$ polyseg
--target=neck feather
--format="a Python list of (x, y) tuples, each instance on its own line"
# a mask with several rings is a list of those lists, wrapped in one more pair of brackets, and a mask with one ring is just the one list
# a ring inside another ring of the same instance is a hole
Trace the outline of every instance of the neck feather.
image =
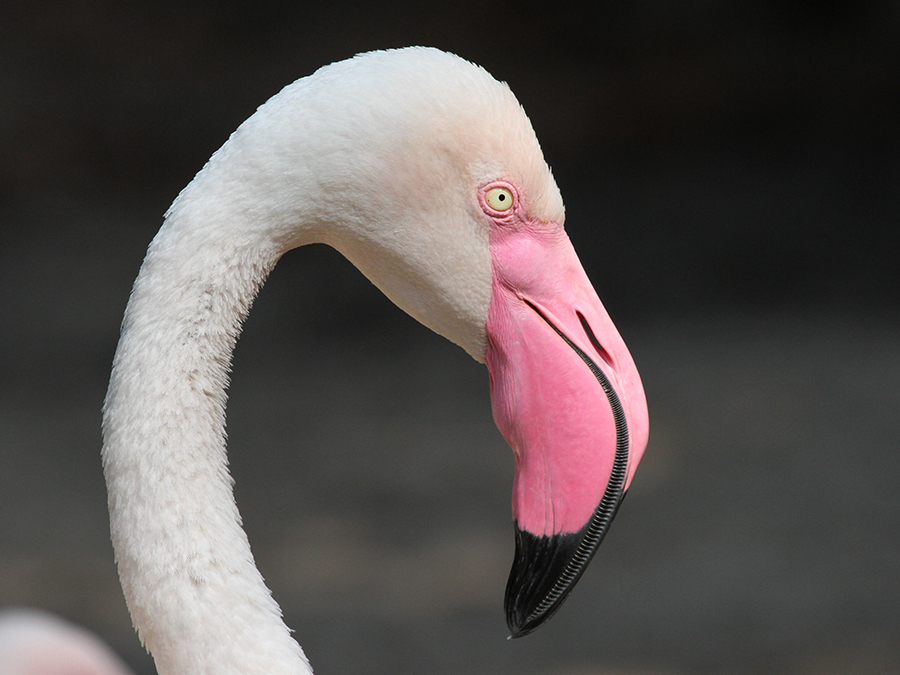
[(104, 410), (104, 468), (108, 486), (112, 538), (127, 602), (142, 641), (154, 657), (161, 675), (311, 674), (308, 662), (281, 619), (281, 613), (256, 568), (234, 500), (225, 449), (225, 403), (231, 355), (244, 317), (261, 285), (286, 246), (247, 227), (230, 226), (227, 217), (210, 226), (197, 209), (173, 209), (150, 248), (129, 300)]

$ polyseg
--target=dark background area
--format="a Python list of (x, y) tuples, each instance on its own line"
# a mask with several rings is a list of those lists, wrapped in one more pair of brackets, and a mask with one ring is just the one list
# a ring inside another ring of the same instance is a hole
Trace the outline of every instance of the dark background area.
[(620, 3), (404, 3), (300, 2), (6, 3), (0, 6), (0, 606), (25, 605), (49, 609), (96, 630), (142, 673), (154, 672), (131, 630), (112, 562), (99, 457), (99, 410), (130, 284), (169, 203), (241, 121), (283, 86), (327, 63), (373, 49), (423, 44), (458, 53), (508, 82), (528, 111), (566, 201), (569, 236), (642, 371), (651, 411), (651, 443), (630, 495), (597, 559), (563, 610), (540, 633), (507, 642), (500, 604), (513, 546), (509, 515), (512, 456), (492, 424), (484, 369), (393, 307), (341, 257), (321, 246), (286, 255), (259, 298), (237, 350), (229, 414), (230, 455), (239, 505), (261, 568), (318, 673), (826, 673), (900, 673), (900, 420), (900, 319), (896, 231), (900, 218), (900, 2), (624, 2)]

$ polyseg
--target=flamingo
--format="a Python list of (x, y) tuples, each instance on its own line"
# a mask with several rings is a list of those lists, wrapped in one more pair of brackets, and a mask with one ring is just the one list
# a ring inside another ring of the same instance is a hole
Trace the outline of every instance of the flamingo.
[(174, 201), (147, 253), (128, 302), (104, 408), (102, 454), (108, 490), (111, 531), (120, 578), (133, 623), (162, 675), (293, 675), (313, 672), (255, 565), (233, 496), (225, 445), (226, 388), (232, 351), (253, 299), (282, 253), (316, 241), (336, 248), (402, 309), (488, 366), (493, 418), (517, 458), (512, 507), (517, 547), (504, 601), (512, 638), (532, 632), (559, 608), (606, 533), (646, 447), (649, 423), (642, 384), (630, 354), (593, 289), (564, 230), (563, 201), (527, 117), (511, 91), (478, 66), (433, 48), (414, 48), (366, 53), (325, 67), (283, 89), (240, 126)]
[(31, 609), (8, 609), (0, 612), (0, 674), (5, 675), (133, 675), (132, 671), (104, 644), (96, 637), (85, 630), (47, 613)]

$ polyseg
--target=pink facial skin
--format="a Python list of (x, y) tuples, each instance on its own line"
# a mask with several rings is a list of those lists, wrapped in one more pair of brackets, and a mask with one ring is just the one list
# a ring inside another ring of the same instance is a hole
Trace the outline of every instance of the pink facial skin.
[[(486, 362), (489, 370), (493, 413), (497, 426), (515, 453), (516, 463), (512, 510), (518, 527), (537, 536), (577, 532), (588, 523), (609, 482), (616, 450), (616, 427), (609, 399), (591, 370), (557, 330), (580, 348), (605, 374), (620, 400), (627, 424), (629, 454), (625, 488), (629, 486), (648, 441), (649, 425), (645, 396), (638, 372), (626, 347), (590, 283), (562, 226), (528, 218), (524, 195), (512, 182), (496, 180), (479, 190), (480, 205), (492, 221), (489, 236), (493, 273), (492, 294), (488, 313)], [(483, 195), (497, 185), (513, 192), (514, 207), (501, 213), (487, 205)], [(578, 315), (587, 323), (602, 348), (594, 347)]]

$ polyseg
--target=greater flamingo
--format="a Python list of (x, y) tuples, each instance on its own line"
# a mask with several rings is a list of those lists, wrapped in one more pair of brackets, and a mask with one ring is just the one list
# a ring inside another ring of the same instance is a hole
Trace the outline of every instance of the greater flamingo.
[(7, 609), (0, 612), (0, 675), (133, 675), (132, 671), (104, 644), (95, 636), (83, 629), (47, 613), (30, 609)]
[(136, 628), (162, 675), (282, 675), (312, 672), (255, 565), (234, 499), (225, 450), (226, 388), (231, 354), (252, 300), (281, 255), (294, 247), (320, 241), (335, 247), (401, 308), (488, 366), (494, 419), (517, 457), (513, 502), (517, 548), (506, 594), (507, 618), (513, 637), (533, 631), (557, 609), (584, 570), (614, 516), (647, 444), (648, 420), (643, 388), (630, 354), (597, 297), (563, 229), (563, 202), (525, 113), (507, 86), (461, 58), (425, 47), (364, 54), (326, 67), (286, 87), (244, 122), (175, 200), (147, 253), (126, 310), (104, 410), (103, 460), (108, 489), (112, 536), (123, 589)]

